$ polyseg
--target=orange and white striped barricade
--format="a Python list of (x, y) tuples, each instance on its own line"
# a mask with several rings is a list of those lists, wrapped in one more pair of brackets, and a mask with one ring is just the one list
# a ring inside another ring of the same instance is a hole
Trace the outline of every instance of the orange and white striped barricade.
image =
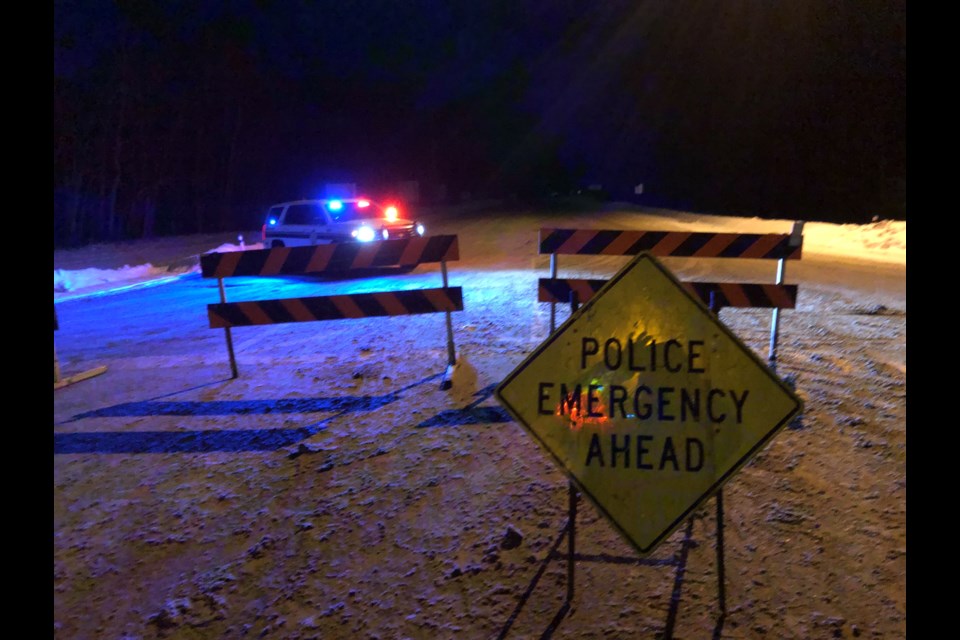
[(590, 299), (607, 281), (595, 279), (566, 279), (557, 277), (557, 255), (578, 255), (633, 256), (645, 251), (657, 257), (764, 259), (778, 261), (774, 283), (683, 282), (685, 287), (716, 312), (724, 307), (773, 308), (768, 360), (775, 369), (780, 309), (796, 308), (797, 285), (784, 284), (785, 260), (798, 260), (802, 257), (803, 221), (794, 222), (791, 234), (761, 234), (675, 231), (609, 230), (543, 228), (539, 232), (539, 255), (550, 254), (550, 278), (539, 278), (538, 301), (551, 303), (550, 332), (555, 330), (555, 305), (575, 298), (580, 305)]
[[(459, 259), (458, 237), (454, 234), (365, 242), (355, 242), (206, 254), (200, 259), (202, 277), (219, 279), (220, 303), (208, 305), (209, 328), (224, 328), (232, 375), (235, 379), (238, 374), (231, 333), (232, 327), (382, 316), (390, 316), (444, 312), (446, 316), (447, 349), (448, 361), (441, 388), (450, 389), (456, 357), (450, 312), (463, 310), (462, 288), (448, 286), (447, 262)], [(326, 274), (384, 267), (414, 267), (420, 263), (441, 263), (442, 287), (437, 288), (239, 302), (226, 302), (223, 281), (226, 277)]]

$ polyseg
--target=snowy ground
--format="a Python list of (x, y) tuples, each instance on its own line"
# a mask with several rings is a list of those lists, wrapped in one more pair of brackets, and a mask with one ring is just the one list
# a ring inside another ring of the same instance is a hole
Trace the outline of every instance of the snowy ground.
[[(905, 222), (883, 221), (867, 225), (806, 224), (803, 261), (788, 264), (786, 281), (800, 285), (798, 307), (782, 314), (779, 373), (795, 377), (805, 408), (801, 428), (784, 430), (724, 489), (727, 617), (718, 624), (713, 501), (679, 531), (644, 563), (588, 502), (580, 504), (576, 595), (569, 615), (550, 626), (565, 599), (565, 564), (549, 555), (561, 536), (567, 513), (567, 478), (491, 397), (492, 390), (549, 332), (549, 306), (536, 302), (536, 279), (547, 275), (548, 257), (535, 255), (538, 227), (631, 228), (788, 233), (792, 222), (612, 208), (602, 213), (480, 212), (426, 217), (430, 232), (459, 234), (462, 260), (450, 264), (450, 285), (464, 287), (465, 310), (452, 315), (459, 365), (453, 390), (438, 389), (446, 355), (442, 314), (234, 329), (240, 377), (230, 381), (223, 332), (207, 329), (205, 303), (216, 302), (216, 286), (197, 276), (194, 256), (211, 249), (238, 248), (237, 233), (55, 251), (55, 295), (61, 327), (54, 337), (64, 374), (107, 364), (104, 374), (54, 392), (54, 626), (56, 638), (522, 638), (549, 635), (556, 638), (904, 638), (906, 634), (906, 337)], [(409, 275), (357, 280), (269, 279), (228, 289), (231, 300), (277, 297), (439, 286), (439, 266), (423, 265)], [(774, 266), (763, 261), (663, 260), (680, 278), (772, 281)], [(770, 312), (728, 309), (720, 319), (765, 358)], [(610, 277), (625, 259), (560, 257), (561, 277)], [(248, 249), (258, 234), (243, 232)]]
[[(93, 245), (81, 249), (55, 251), (54, 298), (59, 301), (141, 285), (150, 282), (165, 282), (187, 273), (198, 273), (195, 257), (204, 253), (263, 248), (258, 231), (174, 237), (155, 240)], [(806, 257), (828, 257), (896, 265), (906, 265), (906, 222), (886, 220), (866, 225), (807, 222), (804, 228), (804, 253)], [(699, 215), (663, 211), (639, 216), (633, 212), (623, 215), (608, 214), (601, 219), (591, 216), (591, 228), (603, 228), (605, 218), (612, 225), (650, 225), (659, 229), (724, 231), (767, 233), (785, 233), (790, 231), (792, 222)]]

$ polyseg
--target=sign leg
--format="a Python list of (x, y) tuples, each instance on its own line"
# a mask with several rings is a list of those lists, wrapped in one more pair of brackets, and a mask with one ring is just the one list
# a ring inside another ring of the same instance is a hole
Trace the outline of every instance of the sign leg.
[[(725, 583), (724, 548), (724, 535), (723, 492), (721, 488), (716, 495), (716, 542), (718, 585), (718, 597), (722, 616), (726, 614)], [(715, 291), (710, 291), (709, 307), (714, 316), (718, 316), (720, 307), (717, 296)]]
[(716, 510), (717, 560), (718, 584), (718, 595), (721, 615), (725, 616), (726, 612), (725, 583), (724, 544), (724, 519), (723, 494), (722, 489), (716, 494)]
[[(552, 335), (555, 330), (556, 322), (555, 324), (556, 316), (556, 304), (553, 302), (550, 303), (550, 334)], [(557, 276), (557, 258), (556, 254), (550, 254), (550, 277), (555, 280)]]
[(567, 579), (567, 604), (571, 604), (574, 596), (575, 562), (575, 529), (577, 506), (577, 493), (576, 488), (573, 482), (569, 480), (569, 508), (568, 531), (568, 556)]
[[(568, 565), (567, 588), (567, 604), (572, 605), (574, 593), (575, 561), (575, 530), (577, 499), (577, 492), (572, 479), (569, 483), (569, 511), (568, 534)], [(570, 295), (570, 300), (571, 314), (575, 312), (579, 305), (577, 293), (571, 290)]]

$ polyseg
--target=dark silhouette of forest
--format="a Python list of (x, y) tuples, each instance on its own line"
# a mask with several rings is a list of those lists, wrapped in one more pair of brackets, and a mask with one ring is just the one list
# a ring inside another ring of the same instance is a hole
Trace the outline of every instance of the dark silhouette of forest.
[(54, 9), (54, 246), (73, 246), (102, 241), (258, 227), (269, 203), (300, 197), (318, 197), (325, 182), (356, 182), (369, 192), (388, 192), (401, 181), (418, 180), (424, 203), (481, 198), (543, 198), (599, 185), (607, 197), (708, 212), (853, 222), (905, 215), (905, 7), (903, 2), (835, 2), (791, 3), (528, 0), (436, 3), (424, 0), (189, 2), (56, 2)]

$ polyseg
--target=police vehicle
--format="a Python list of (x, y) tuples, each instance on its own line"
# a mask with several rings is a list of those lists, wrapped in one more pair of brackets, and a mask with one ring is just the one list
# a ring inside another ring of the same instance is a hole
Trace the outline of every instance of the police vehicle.
[(425, 229), (421, 223), (401, 217), (398, 206), (393, 204), (385, 205), (366, 198), (300, 200), (277, 204), (270, 207), (262, 231), (262, 240), (265, 248), (292, 247), (345, 242), (366, 242), (378, 240), (419, 237), (424, 235)]

